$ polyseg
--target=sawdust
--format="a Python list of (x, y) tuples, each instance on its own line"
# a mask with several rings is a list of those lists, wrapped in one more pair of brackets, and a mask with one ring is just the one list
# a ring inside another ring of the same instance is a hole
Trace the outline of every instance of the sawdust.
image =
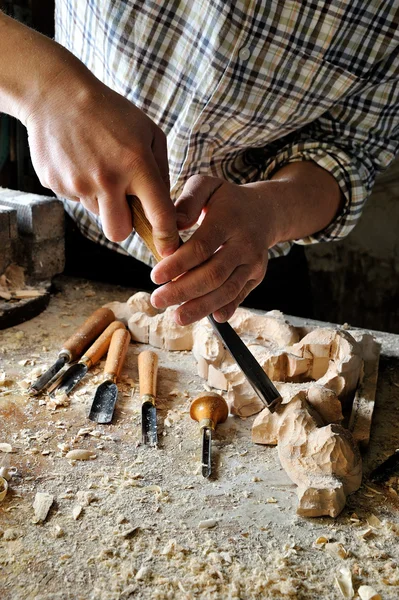
[[(97, 306), (113, 300), (124, 300), (131, 294), (124, 290), (93, 285), (97, 295), (82, 302), (86, 289), (83, 283), (68, 281), (63, 293), (53, 298), (47, 312), (15, 329), (0, 333), (0, 361), (12, 385), (0, 389), (0, 417), (6, 425), (1, 434), (18, 452), (0, 457), (18, 468), (10, 482), (8, 494), (0, 507), (0, 587), (2, 600), (121, 600), (131, 598), (163, 600), (212, 599), (262, 599), (337, 600), (342, 596), (334, 580), (342, 568), (349, 570), (355, 594), (361, 585), (369, 585), (386, 600), (397, 599), (399, 582), (399, 502), (386, 486), (363, 487), (349, 499), (347, 507), (338, 519), (304, 520), (295, 515), (295, 489), (280, 468), (275, 449), (253, 445), (250, 440), (251, 418), (243, 421), (234, 416), (218, 427), (214, 444), (217, 480), (205, 481), (200, 474), (200, 441), (197, 424), (188, 418), (189, 400), (203, 390), (191, 355), (184, 353), (168, 354), (160, 351), (158, 407), (161, 447), (153, 450), (140, 445), (140, 404), (137, 386), (137, 354), (144, 346), (130, 346), (114, 422), (111, 426), (94, 426), (86, 417), (95, 386), (91, 378), (72, 395), (70, 406), (49, 412), (39, 399), (30, 399), (16, 384), (32, 367), (17, 363), (37, 353), (39, 362), (52, 364), (61, 343), (58, 327), (60, 312), (70, 312), (73, 327)], [(38, 490), (54, 496), (54, 502), (45, 521), (39, 525), (32, 524), (32, 502)], [(96, 460), (69, 462), (65, 454), (78, 448), (97, 453)], [(399, 391), (386, 395), (392, 412), (397, 404)], [(217, 522), (211, 528), (199, 527), (205, 521)], [(75, 315), (74, 306), (84, 307), (84, 314)], [(337, 544), (338, 552), (330, 552), (326, 544)], [(378, 447), (378, 453), (388, 455), (388, 447)], [(397, 420), (391, 419), (390, 427), (397, 427)]]

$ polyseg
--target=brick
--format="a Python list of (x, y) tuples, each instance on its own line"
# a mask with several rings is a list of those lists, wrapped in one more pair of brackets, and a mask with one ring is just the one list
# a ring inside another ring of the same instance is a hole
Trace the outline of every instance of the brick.
[(18, 244), (17, 259), (17, 263), (24, 267), (29, 278), (40, 279), (50, 279), (55, 275), (63, 272), (65, 264), (65, 242), (64, 237), (48, 240), (34, 241), (28, 237), (22, 236)]
[(33, 236), (36, 241), (54, 239), (58, 239), (64, 236), (64, 211), (62, 202), (55, 198), (26, 193), (18, 191), (0, 188), (0, 204), (13, 208), (17, 210), (17, 216), (18, 232), (23, 235)]
[(17, 211), (14, 209), (0, 205), (0, 276), (14, 259), (14, 252), (17, 236)]

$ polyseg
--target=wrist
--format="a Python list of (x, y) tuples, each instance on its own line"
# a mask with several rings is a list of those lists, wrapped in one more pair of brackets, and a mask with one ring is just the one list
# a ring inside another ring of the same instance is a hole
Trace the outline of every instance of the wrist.
[[(0, 12), (0, 111), (17, 118), (26, 125), (30, 115), (46, 104), (56, 81), (65, 78), (65, 72), (72, 70), (76, 72), (87, 70), (71, 53), (57, 43), (9, 17)], [(67, 86), (68, 93), (72, 93)], [(14, 52), (17, 47), (19, 52)]]

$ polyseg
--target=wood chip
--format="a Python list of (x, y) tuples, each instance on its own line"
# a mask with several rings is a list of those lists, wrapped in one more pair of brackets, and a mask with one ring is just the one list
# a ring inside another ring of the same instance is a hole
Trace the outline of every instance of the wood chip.
[(89, 450), (85, 449), (75, 449), (70, 451), (66, 454), (66, 458), (69, 460), (79, 461), (92, 460), (96, 458), (97, 456), (95, 453)]
[(15, 452), (14, 451), (12, 445), (8, 443), (0, 443), (0, 452), (9, 453)]
[(358, 594), (361, 600), (382, 600), (382, 596), (378, 593), (370, 586), (366, 585), (361, 585), (358, 590)]
[(35, 499), (33, 505), (35, 516), (33, 520), (34, 523), (38, 523), (43, 522), (46, 520), (48, 513), (52, 505), (54, 500), (54, 496), (50, 494), (43, 492), (36, 492)]
[(336, 584), (344, 599), (351, 600), (354, 596), (354, 592), (351, 573), (350, 569), (346, 567), (342, 567), (337, 575), (336, 574), (335, 580)]
[(8, 483), (6, 479), (0, 476), (0, 502), (2, 502), (5, 498), (7, 494), (8, 488)]
[(74, 520), (77, 520), (82, 513), (83, 509), (84, 508), (80, 505), (78, 504), (74, 506), (72, 510), (72, 515)]
[(378, 517), (376, 515), (372, 514), (366, 519), (367, 521), (367, 522), (371, 527), (378, 528), (382, 527), (382, 523)]
[(349, 555), (348, 554), (346, 550), (342, 544), (338, 542), (333, 542), (331, 543), (329, 542), (325, 544), (325, 550), (331, 554), (332, 555), (343, 559), (347, 557)]
[(198, 527), (202, 529), (207, 529), (214, 528), (218, 523), (218, 521), (214, 519), (209, 519), (201, 521), (198, 523)]

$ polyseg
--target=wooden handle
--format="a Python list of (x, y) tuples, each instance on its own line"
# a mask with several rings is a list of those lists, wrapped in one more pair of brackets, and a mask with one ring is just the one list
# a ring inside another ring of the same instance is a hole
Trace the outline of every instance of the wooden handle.
[(131, 338), (130, 332), (125, 329), (117, 329), (113, 334), (109, 348), (104, 371), (105, 374), (116, 381), (119, 376), (124, 363), (127, 351)]
[(112, 337), (114, 332), (120, 329), (126, 329), (124, 324), (119, 321), (114, 321), (109, 325), (97, 339), (91, 347), (86, 351), (84, 355), (81, 359), (82, 362), (86, 362), (88, 364), (89, 368), (97, 363), (106, 353), (110, 345)]
[(157, 386), (158, 358), (158, 356), (154, 351), (147, 350), (140, 353), (138, 357), (139, 385), (140, 383), (140, 396), (149, 395), (156, 396)]
[(96, 310), (64, 344), (60, 354), (64, 352), (69, 353), (72, 361), (77, 360), (89, 346), (91, 342), (97, 338), (111, 322), (115, 321), (115, 314), (108, 308), (101, 308)]
[(224, 398), (219, 394), (211, 392), (205, 392), (197, 397), (192, 403), (190, 407), (190, 414), (191, 418), (199, 422), (201, 425), (209, 427), (213, 429), (218, 423), (222, 423), (227, 420), (229, 409), (228, 411), (228, 406)]
[(153, 240), (152, 227), (145, 214), (140, 200), (135, 196), (128, 196), (128, 199), (131, 205), (133, 220), (133, 226), (138, 235), (141, 237), (146, 246), (152, 253), (157, 262), (161, 262), (162, 258), (156, 248)]

